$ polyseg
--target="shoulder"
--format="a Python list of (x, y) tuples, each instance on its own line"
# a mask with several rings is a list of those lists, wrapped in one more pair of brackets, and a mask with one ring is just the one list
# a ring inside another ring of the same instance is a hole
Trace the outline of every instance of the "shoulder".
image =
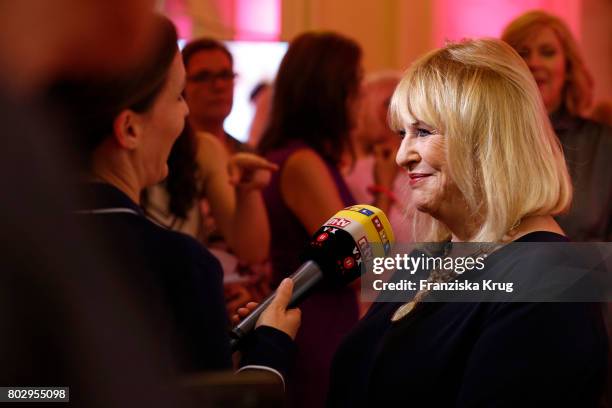
[(607, 147), (612, 147), (612, 127), (605, 124), (588, 119), (579, 117), (581, 118), (575, 118), (576, 129), (584, 137), (588, 137), (593, 143), (597, 143)]
[[(500, 302), (496, 303), (481, 303), (480, 307), (486, 310), (485, 314), (486, 318), (483, 327), (490, 329), (499, 336), (510, 336), (514, 337), (531, 336), (545, 338), (548, 346), (569, 349), (590, 354), (596, 350), (603, 351), (607, 346), (606, 336), (601, 304), (588, 302)], [(576, 338), (576, 333), (581, 333), (579, 342)]]
[(209, 251), (194, 238), (181, 232), (171, 230), (157, 224), (149, 220), (144, 220), (146, 224), (145, 228), (148, 235), (154, 242), (150, 248), (158, 252), (184, 270), (195, 270), (206, 271), (209, 276), (221, 279), (222, 273), (222, 269), (219, 262), (210, 251)]
[(499, 250), (499, 254), (493, 253), (491, 260), (495, 259), (494, 268), (499, 269), (506, 267), (512, 273), (517, 273), (517, 271), (525, 275), (540, 276), (543, 271), (562, 266), (567, 264), (573, 260), (580, 263), (581, 259), (576, 259), (573, 249), (577, 249), (571, 245), (568, 239), (561, 235), (547, 231), (536, 231), (528, 234), (515, 241), (509, 243)]
[(585, 127), (592, 133), (597, 135), (600, 137), (605, 139), (609, 141), (612, 136), (612, 127), (603, 123), (598, 122), (588, 119), (583, 119), (585, 123)]
[(197, 145), (197, 151), (198, 157), (201, 155), (208, 157), (213, 156), (217, 154), (221, 154), (226, 155), (226, 151), (222, 143), (218, 138), (211, 134), (207, 132), (195, 132), (195, 138)]
[(205, 184), (213, 177), (225, 176), (227, 173), (227, 163), (229, 159), (229, 154), (220, 140), (212, 134), (205, 132), (196, 132), (195, 135), (197, 146), (196, 160), (199, 168), (200, 176)]
[(319, 191), (328, 192), (336, 189), (336, 185), (330, 167), (317, 152), (309, 148), (301, 148), (290, 155), (282, 167), (280, 173), (282, 189), (288, 188), (290, 189), (297, 188), (302, 191)]
[(282, 170), (292, 173), (307, 175), (316, 172), (327, 171), (327, 165), (320, 155), (313, 149), (306, 147), (297, 150), (288, 157)]
[(491, 263), (491, 267), (487, 269), (485, 278), (500, 282), (511, 282), (513, 286), (512, 292), (504, 295), (513, 301), (537, 302), (580, 301), (596, 301), (602, 297), (600, 282), (605, 273), (604, 266), (604, 260), (599, 248), (590, 244), (577, 243), (550, 240), (546, 242), (514, 242), (501, 249), (499, 254), (493, 253), (488, 259)]
[[(526, 360), (547, 360), (553, 363), (562, 358), (564, 366), (576, 372), (594, 371), (596, 366), (601, 370), (605, 370), (608, 345), (601, 304), (595, 303), (567, 302), (510, 302), (500, 303), (481, 304), (488, 312), (479, 335), (480, 351), (486, 355), (489, 348), (499, 347), (499, 355), (520, 357)], [(549, 372), (550, 366), (542, 365), (536, 369), (553, 375), (564, 375), (563, 373)]]

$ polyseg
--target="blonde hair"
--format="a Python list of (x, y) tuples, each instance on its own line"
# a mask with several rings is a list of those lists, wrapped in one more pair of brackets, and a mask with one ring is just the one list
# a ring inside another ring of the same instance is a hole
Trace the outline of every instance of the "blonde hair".
[(591, 105), (593, 96), (593, 79), (585, 64), (576, 41), (567, 25), (558, 17), (539, 10), (534, 10), (521, 15), (509, 23), (503, 31), (501, 38), (517, 50), (533, 33), (545, 27), (552, 29), (561, 43), (566, 59), (566, 79), (562, 99), (565, 106), (570, 113), (577, 116), (584, 115)]
[[(496, 39), (481, 39), (451, 44), (429, 53), (414, 63), (399, 84), (392, 98), (389, 112), (391, 125), (394, 129), (405, 129), (407, 124), (422, 121), (442, 133), (446, 141), (446, 157), (450, 176), (462, 194), (465, 202), (474, 219), (482, 220), (478, 232), (469, 240), (475, 242), (497, 242), (524, 217), (532, 215), (555, 215), (568, 210), (572, 196), (572, 186), (560, 144), (550, 124), (536, 84), (524, 61), (508, 44)], [(449, 238), (451, 231), (428, 214), (417, 212), (415, 216), (415, 235), (419, 241), (438, 242)]]

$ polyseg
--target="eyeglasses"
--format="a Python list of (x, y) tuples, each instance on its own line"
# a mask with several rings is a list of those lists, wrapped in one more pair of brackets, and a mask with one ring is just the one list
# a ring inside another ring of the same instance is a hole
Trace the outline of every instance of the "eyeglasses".
[(187, 77), (188, 82), (189, 81), (201, 83), (212, 84), (218, 79), (224, 82), (228, 82), (234, 80), (237, 75), (235, 72), (229, 70), (225, 70), (217, 72), (205, 71), (205, 70), (197, 73), (193, 75)]

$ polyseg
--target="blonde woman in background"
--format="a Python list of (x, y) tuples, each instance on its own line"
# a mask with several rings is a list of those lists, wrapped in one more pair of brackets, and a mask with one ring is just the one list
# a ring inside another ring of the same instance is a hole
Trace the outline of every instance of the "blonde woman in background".
[(516, 18), (503, 30), (502, 39), (512, 46), (524, 59), (534, 77), (556, 134), (562, 144), (575, 189), (574, 200), (569, 214), (557, 220), (571, 239), (577, 241), (612, 241), (612, 235), (612, 142), (612, 128), (585, 118), (591, 107), (593, 91), (593, 81), (582, 57), (578, 46), (566, 24), (557, 17), (542, 11), (531, 11)]

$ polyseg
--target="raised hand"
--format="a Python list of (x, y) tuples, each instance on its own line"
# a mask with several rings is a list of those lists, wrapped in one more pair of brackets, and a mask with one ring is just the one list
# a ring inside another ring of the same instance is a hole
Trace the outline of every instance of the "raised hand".
[(251, 153), (239, 152), (230, 157), (228, 164), (228, 170), (230, 183), (241, 188), (249, 190), (259, 190), (265, 187), (269, 184), (271, 176), (271, 172), (278, 170), (278, 166), (262, 157)]

